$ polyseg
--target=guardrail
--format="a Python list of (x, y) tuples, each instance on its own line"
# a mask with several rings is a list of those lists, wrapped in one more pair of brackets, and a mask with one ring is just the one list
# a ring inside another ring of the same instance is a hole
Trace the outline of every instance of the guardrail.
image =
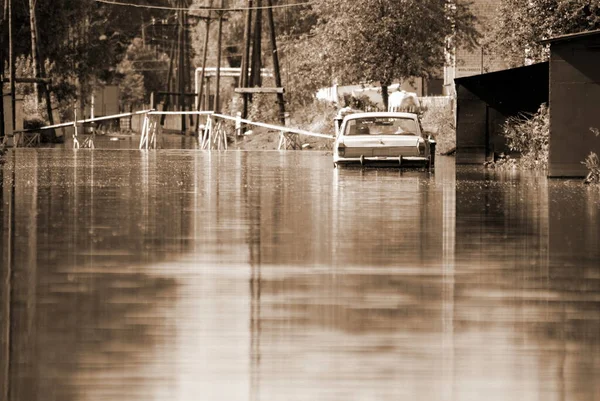
[(94, 148), (94, 131), (91, 136), (85, 139), (81, 146), (79, 142), (77, 125), (122, 118), (143, 115), (144, 119), (142, 125), (139, 149), (156, 149), (158, 145), (158, 139), (163, 131), (156, 116), (167, 115), (190, 115), (207, 116), (206, 124), (197, 126), (197, 130), (201, 149), (227, 149), (227, 143), (225, 130), (221, 122), (216, 120), (231, 121), (235, 123), (236, 135), (242, 136), (242, 124), (270, 129), (280, 132), (279, 149), (298, 149), (297, 135), (323, 138), (334, 140), (335, 136), (279, 125), (252, 121), (248, 119), (241, 118), (241, 112), (236, 116), (232, 116), (216, 113), (212, 111), (169, 111), (144, 110), (135, 112), (78, 120), (32, 129), (15, 131), (15, 134), (33, 133), (45, 130), (68, 127), (74, 127), (73, 139), (74, 148), (85, 147)]
[[(41, 131), (59, 128), (73, 127), (73, 144), (74, 148), (86, 147), (89, 148), (94, 148), (94, 132), (92, 132), (92, 136), (85, 138), (82, 144), (80, 145), (77, 125), (87, 124), (95, 122), (117, 119), (126, 117), (130, 117), (135, 115), (146, 114), (152, 110), (144, 110), (140, 111), (92, 118), (77, 120), (76, 114), (74, 121), (56, 124), (33, 129), (16, 130), (13, 133), (16, 138), (12, 141), (15, 148), (22, 142), (25, 146), (31, 146), (31, 139), (28, 139), (28, 134), (35, 134)], [(39, 136), (35, 135), (33, 137), (39, 140)]]
[(207, 111), (168, 112), (164, 111), (151, 111), (147, 113), (147, 120), (143, 122), (142, 135), (140, 141), (140, 149), (145, 149), (156, 148), (156, 140), (160, 134), (160, 125), (153, 121), (152, 116), (169, 115), (200, 115), (207, 116), (207, 120), (205, 125), (197, 127), (200, 144), (200, 149), (227, 149), (227, 145), (226, 132), (220, 121), (213, 121), (217, 119), (235, 122), (235, 129), (237, 137), (242, 135), (242, 124), (270, 129), (280, 132), (279, 149), (295, 149), (299, 148), (296, 135), (301, 135), (324, 138), (334, 140), (334, 136), (304, 130), (296, 128), (272, 124), (257, 122), (241, 118), (241, 112), (236, 117)]

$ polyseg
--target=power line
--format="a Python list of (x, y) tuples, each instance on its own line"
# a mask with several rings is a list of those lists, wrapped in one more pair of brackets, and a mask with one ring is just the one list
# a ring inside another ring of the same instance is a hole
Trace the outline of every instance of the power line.
[(196, 8), (183, 8), (164, 6), (143, 5), (125, 2), (110, 0), (92, 0), (98, 3), (108, 4), (112, 5), (134, 7), (138, 8), (155, 9), (175, 11), (213, 11), (217, 12), (232, 11), (240, 11), (276, 8), (285, 8), (310, 5), (315, 3), (311, 1), (300, 3), (286, 4), (269, 6), (238, 8), (206, 8), (201, 6)]

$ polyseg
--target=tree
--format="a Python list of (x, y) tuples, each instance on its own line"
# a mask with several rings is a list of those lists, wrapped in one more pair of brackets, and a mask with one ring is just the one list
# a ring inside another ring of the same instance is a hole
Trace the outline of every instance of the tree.
[(600, 29), (600, 2), (596, 0), (504, 0), (499, 4), (497, 20), (492, 24), (493, 28), (486, 40), (492, 49), (503, 56), (510, 66), (518, 66), (548, 60), (549, 54), (547, 46), (541, 45), (539, 41), (560, 35)]
[[(128, 7), (103, 3), (92, 0), (35, 0), (35, 4), (38, 32), (37, 36), (41, 59), (53, 66), (51, 90), (61, 102), (71, 103), (74, 97), (81, 96), (87, 99), (92, 85), (110, 83), (117, 78), (116, 66), (123, 58), (133, 38), (140, 35), (147, 24), (153, 19), (165, 19), (174, 12), (169, 10), (138, 7)], [(20, 28), (15, 31), (15, 54), (27, 56), (31, 54), (31, 38), (28, 1), (13, 1), (13, 11), (15, 15), (15, 26)], [(166, 0), (135, 0), (135, 5), (167, 6)], [(4, 5), (7, 0), (0, 0), (0, 4)], [(2, 25), (6, 26), (6, 21), (2, 21)]]
[(119, 81), (120, 97), (121, 106), (126, 106), (129, 110), (133, 110), (134, 107), (142, 103), (144, 99), (144, 79), (143, 75), (135, 70), (133, 62), (128, 59), (124, 59), (119, 65), (117, 70), (121, 77)]
[(309, 85), (323, 85), (326, 77), (333, 77), (348, 82), (377, 82), (381, 85), (384, 104), (387, 109), (387, 88), (393, 81), (416, 77), (430, 77), (445, 65), (447, 52), (452, 51), (454, 47), (474, 47), (479, 37), (475, 25), (476, 19), (465, 2), (455, 0), (365, 0), (358, 2), (347, 0), (316, 0), (312, 7), (312, 12), (318, 16), (318, 20), (310, 33), (293, 42), (285, 44), (288, 56), (294, 50), (296, 54), (291, 56), (300, 68), (295, 68), (292, 75), (298, 74), (308, 79), (305, 83)]
[(127, 71), (131, 70), (139, 73), (143, 78), (143, 85), (142, 89), (143, 93), (142, 99), (145, 103), (149, 103), (150, 99), (150, 95), (152, 92), (156, 93), (164, 89), (167, 79), (169, 63), (169, 59), (167, 55), (163, 53), (156, 52), (149, 47), (145, 46), (141, 38), (134, 38), (126, 51), (124, 60), (119, 64), (118, 71), (124, 68)]

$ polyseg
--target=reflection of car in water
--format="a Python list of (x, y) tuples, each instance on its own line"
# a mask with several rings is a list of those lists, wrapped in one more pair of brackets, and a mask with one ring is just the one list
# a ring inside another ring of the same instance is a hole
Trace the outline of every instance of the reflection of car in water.
[(358, 163), (362, 165), (374, 163), (391, 163), (402, 166), (407, 165), (419, 165), (434, 168), (435, 140), (426, 136), (422, 129), (417, 115), (412, 113), (390, 112), (367, 112), (346, 115), (341, 122), (333, 148), (334, 166), (350, 163)]

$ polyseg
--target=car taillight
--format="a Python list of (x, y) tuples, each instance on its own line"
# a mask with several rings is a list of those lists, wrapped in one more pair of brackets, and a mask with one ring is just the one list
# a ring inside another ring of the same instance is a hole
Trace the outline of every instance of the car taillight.
[(338, 148), (338, 155), (340, 156), (344, 156), (345, 154), (345, 145), (343, 143), (339, 143)]
[(419, 140), (418, 145), (418, 150), (420, 155), (424, 155), (425, 154), (426, 146), (425, 142), (423, 140)]

